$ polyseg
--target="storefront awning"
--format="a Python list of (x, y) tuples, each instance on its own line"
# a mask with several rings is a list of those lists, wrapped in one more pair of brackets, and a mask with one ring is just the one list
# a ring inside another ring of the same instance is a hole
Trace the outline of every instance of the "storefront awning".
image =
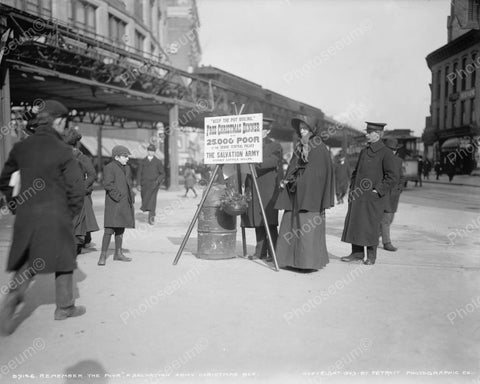
[[(147, 148), (150, 143), (132, 140), (112, 138), (102, 137), (102, 157), (111, 157), (113, 147), (117, 145), (122, 145), (129, 149), (132, 155), (131, 157), (137, 159), (143, 158), (147, 156)], [(93, 157), (98, 155), (98, 140), (96, 136), (88, 136), (84, 135), (80, 142), (90, 153)], [(157, 149), (156, 154), (159, 158), (163, 160), (164, 156), (163, 152)]]
[(446, 150), (454, 150), (471, 147), (471, 143), (469, 139), (454, 137), (456, 138), (450, 138), (445, 141), (441, 146), (441, 149), (445, 151)]

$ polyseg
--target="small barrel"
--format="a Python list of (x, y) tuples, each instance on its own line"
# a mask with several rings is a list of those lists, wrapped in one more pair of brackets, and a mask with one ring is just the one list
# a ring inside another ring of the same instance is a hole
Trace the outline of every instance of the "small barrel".
[(236, 216), (232, 216), (224, 212), (220, 207), (220, 198), (223, 194), (225, 190), (225, 185), (213, 184), (198, 217), (198, 242), (197, 257), (203, 259), (226, 259), (236, 257), (236, 231), (237, 225), (236, 220)]

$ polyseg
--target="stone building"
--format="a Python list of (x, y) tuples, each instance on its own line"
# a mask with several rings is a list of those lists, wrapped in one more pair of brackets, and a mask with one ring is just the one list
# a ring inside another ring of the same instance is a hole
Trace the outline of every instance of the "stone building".
[(426, 126), (422, 137), (425, 147), (425, 154), (428, 158), (438, 161), (446, 167), (454, 166), (457, 173), (470, 173), (480, 164), (479, 157), (479, 136), (480, 100), (479, 91), (480, 83), (476, 72), (480, 66), (480, 0), (457, 0), (451, 3), (451, 14), (447, 19), (448, 40), (446, 44), (429, 54), (425, 59), (432, 74), (430, 115), (426, 119)]

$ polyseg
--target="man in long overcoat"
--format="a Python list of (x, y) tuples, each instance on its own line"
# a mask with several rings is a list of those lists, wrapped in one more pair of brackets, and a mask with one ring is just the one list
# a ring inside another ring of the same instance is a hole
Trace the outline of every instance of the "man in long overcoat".
[(104, 167), (104, 177), (103, 182), (106, 193), (105, 198), (104, 228), (105, 226), (102, 242), (101, 254), (98, 263), (99, 266), (104, 266), (106, 262), (108, 248), (111, 240), (111, 236), (115, 234), (115, 247), (114, 260), (128, 262), (132, 259), (123, 255), (122, 247), (124, 228), (135, 228), (133, 192), (130, 183), (130, 169), (127, 164), (131, 152), (124, 146), (119, 145), (112, 148), (112, 154), (113, 160)]
[(152, 144), (150, 144), (147, 149), (148, 155), (143, 159), (140, 162), (137, 175), (137, 187), (140, 186), (142, 203), (140, 208), (143, 212), (148, 211), (148, 223), (153, 225), (154, 223), (156, 212), (157, 197), (158, 191), (165, 175), (164, 168), (162, 161), (155, 156), (156, 147)]
[(367, 246), (367, 259), (364, 264), (371, 265), (375, 263), (379, 236), (379, 224), (382, 219), (386, 200), (386, 196), (396, 183), (398, 177), (393, 152), (385, 146), (381, 140), (385, 124), (367, 122), (366, 134), (368, 145), (360, 153), (355, 169), (352, 174), (349, 195), (349, 204), (341, 241), (352, 243), (352, 251), (350, 255), (340, 259), (346, 262), (358, 261), (364, 258), (364, 247)]
[[(86, 308), (74, 306), (72, 271), (76, 268), (76, 253), (72, 219), (82, 208), (85, 192), (83, 180), (79, 167), (70, 147), (64, 142), (60, 134), (65, 128), (68, 109), (58, 101), (46, 100), (36, 119), (36, 130), (34, 134), (13, 146), (0, 177), (0, 190), (6, 195), (9, 209), (16, 213), (12, 242), (6, 270), (15, 272), (13, 280), (8, 284), (9, 288), (0, 312), (0, 326), (3, 334), (11, 334), (16, 327), (14, 316), (16, 307), (23, 301), (25, 292), (36, 273), (55, 273), (56, 310), (54, 316), (55, 320), (63, 320), (69, 317), (82, 315)], [(19, 169), (21, 188), (18, 197), (12, 197), (12, 189), (9, 185), (12, 174)]]
[[(273, 246), (275, 246), (278, 236), (278, 210), (274, 208), (279, 192), (279, 185), (282, 173), (281, 167), (283, 156), (282, 146), (268, 137), (273, 119), (268, 118), (264, 118), (262, 134), (263, 136), (263, 162), (255, 164), (258, 185), (267, 220), (267, 224), (272, 238)], [(270, 254), (265, 224), (262, 215), (258, 196), (253, 182), (252, 175), (247, 175), (245, 182), (245, 189), (251, 196), (247, 211), (242, 217), (242, 227), (255, 228), (256, 238), (255, 258), (267, 259), (267, 250)]]
[(385, 250), (394, 252), (398, 249), (392, 245), (390, 235), (390, 227), (393, 221), (396, 210), (397, 212), (400, 195), (403, 190), (404, 179), (403, 176), (403, 160), (394, 153), (399, 148), (397, 139), (393, 138), (389, 138), (385, 140), (385, 145), (395, 154), (394, 158), (396, 169), (396, 174), (398, 177), (394, 186), (389, 192), (386, 197), (386, 202), (383, 217), (381, 223), (381, 232), (383, 247)]

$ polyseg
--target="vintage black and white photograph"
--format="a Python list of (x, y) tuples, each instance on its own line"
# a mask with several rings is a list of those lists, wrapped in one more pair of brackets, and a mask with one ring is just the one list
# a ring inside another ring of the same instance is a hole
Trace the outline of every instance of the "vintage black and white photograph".
[(186, 384), (191, 383), (341, 384), (346, 383), (480, 383), (480, 95), (480, 74), (480, 0), (0, 0), (0, 383)]

